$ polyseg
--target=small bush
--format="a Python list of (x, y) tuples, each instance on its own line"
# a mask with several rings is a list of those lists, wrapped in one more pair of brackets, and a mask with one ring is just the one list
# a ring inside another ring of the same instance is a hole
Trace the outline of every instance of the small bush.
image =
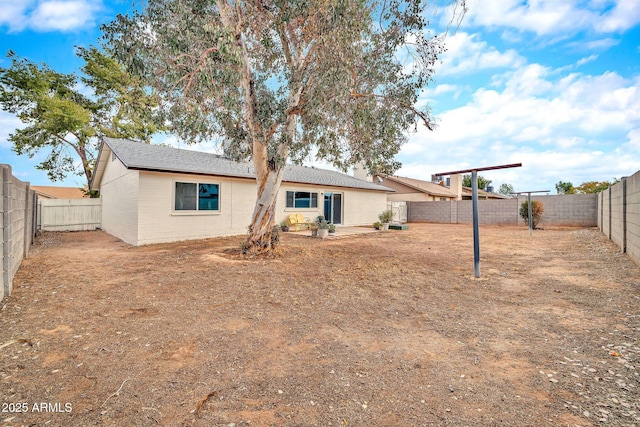
[(386, 210), (379, 214), (379, 219), (381, 223), (388, 223), (392, 220), (393, 216), (393, 212), (390, 210)]
[[(541, 201), (537, 201), (533, 200), (532, 203), (532, 225), (533, 229), (536, 229), (539, 223), (544, 212), (544, 205)], [(529, 201), (524, 201), (520, 207), (520, 216), (524, 219), (527, 224), (529, 220), (528, 202)]]

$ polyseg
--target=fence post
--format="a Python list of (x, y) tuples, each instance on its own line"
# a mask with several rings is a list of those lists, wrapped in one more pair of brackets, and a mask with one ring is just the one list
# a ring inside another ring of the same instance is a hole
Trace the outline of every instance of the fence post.
[(32, 190), (32, 194), (31, 196), (33, 209), (32, 214), (32, 220), (31, 241), (32, 245), (34, 243), (36, 235), (37, 235), (37, 229), (38, 207), (38, 197), (36, 192)]
[(609, 230), (608, 237), (610, 241), (612, 238), (612, 195), (611, 186), (609, 186), (608, 189), (608, 193), (609, 201), (608, 199), (609, 211)]
[(598, 205), (600, 212), (600, 231), (603, 232), (603, 227), (604, 223), (603, 216), (604, 211), (603, 210), (603, 202), (604, 198), (603, 193), (602, 191), (598, 193)]
[(5, 253), (4, 249), (5, 245), (4, 240), (4, 177), (4, 165), (0, 163), (0, 301), (2, 301), (4, 297), (4, 286), (5, 278), (4, 259)]
[(29, 195), (30, 191), (30, 182), (25, 183), (24, 206), (25, 211), (24, 212), (24, 227), (23, 232), (24, 236), (23, 251), (23, 257), (26, 258), (29, 251), (30, 241), (29, 237), (30, 233), (30, 225), (29, 220), (30, 216), (29, 211), (30, 203), (30, 199)]

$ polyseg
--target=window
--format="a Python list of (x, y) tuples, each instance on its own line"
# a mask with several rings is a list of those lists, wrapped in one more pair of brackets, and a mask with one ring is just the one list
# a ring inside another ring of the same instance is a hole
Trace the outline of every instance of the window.
[(175, 205), (174, 207), (176, 211), (219, 211), (219, 184), (206, 184), (175, 182)]
[(286, 208), (317, 208), (318, 204), (318, 193), (305, 192), (295, 191), (286, 191)]

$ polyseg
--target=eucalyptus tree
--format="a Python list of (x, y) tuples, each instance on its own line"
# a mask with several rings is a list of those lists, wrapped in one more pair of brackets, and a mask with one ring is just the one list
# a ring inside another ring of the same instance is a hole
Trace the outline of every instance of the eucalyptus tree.
[(81, 76), (57, 72), (45, 64), (36, 64), (10, 51), (7, 55), (12, 62), (9, 68), (0, 68), (0, 107), (18, 117), (26, 126), (12, 132), (9, 136), (13, 151), (20, 155), (26, 154), (31, 157), (42, 151), (47, 152), (47, 157), (36, 167), (46, 172), (51, 181), (61, 180), (70, 173), (84, 176), (88, 184), (91, 178), (100, 136), (119, 137), (148, 142), (153, 134), (162, 129), (162, 118), (155, 112), (156, 98), (144, 90), (134, 77), (128, 74), (120, 64), (106, 53), (93, 47), (77, 49), (76, 53), (85, 62)]
[[(407, 132), (420, 122), (432, 130), (435, 125), (428, 109), (416, 107), (420, 92), (431, 79), (434, 64), (444, 49), (443, 39), (430, 32), (426, 16), (430, 5), (418, 0), (148, 0), (143, 9), (128, 16), (120, 16), (103, 30), (118, 59), (162, 94), (173, 132), (188, 143), (222, 137), (224, 152), (237, 160), (252, 160), (257, 180), (257, 199), (245, 248), (253, 252), (268, 252), (273, 248), (272, 232), (276, 199), (287, 160), (298, 164), (311, 153), (343, 170), (359, 161), (372, 172), (391, 173), (400, 166), (394, 157), (407, 138)], [(458, 0), (458, 13), (451, 16), (460, 17), (464, 12), (464, 0)]]

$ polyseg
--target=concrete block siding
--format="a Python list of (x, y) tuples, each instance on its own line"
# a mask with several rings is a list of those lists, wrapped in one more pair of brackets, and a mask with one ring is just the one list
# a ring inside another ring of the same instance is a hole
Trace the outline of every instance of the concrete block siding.
[[(587, 227), (596, 226), (598, 222), (597, 196), (593, 194), (579, 195), (532, 196), (532, 200), (538, 200), (544, 203), (545, 211), (540, 225), (583, 226)], [(468, 200), (461, 201), (408, 202), (408, 222), (459, 223), (472, 223), (472, 201)], [(478, 211), (480, 223), (484, 225), (515, 225), (524, 224), (523, 219), (519, 217), (519, 209), (522, 202), (527, 201), (526, 197), (497, 200), (478, 200)]]

